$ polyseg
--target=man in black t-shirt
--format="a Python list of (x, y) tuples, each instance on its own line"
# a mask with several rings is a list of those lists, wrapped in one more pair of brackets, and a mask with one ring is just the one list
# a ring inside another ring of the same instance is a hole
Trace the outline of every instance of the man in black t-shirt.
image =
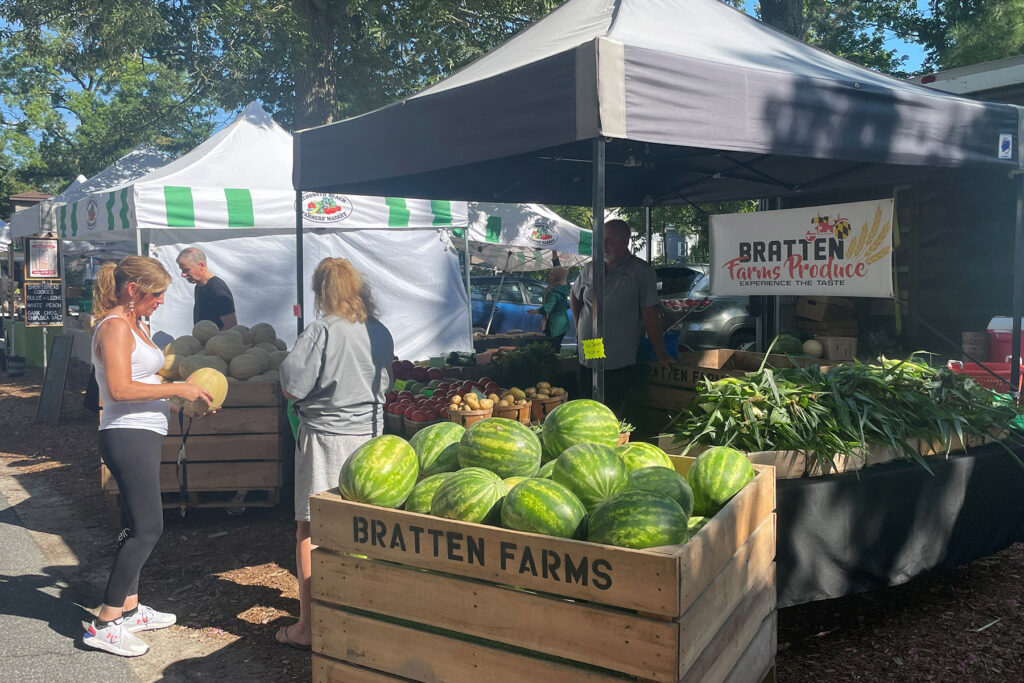
[(180, 252), (176, 260), (182, 275), (187, 281), (195, 285), (195, 301), (193, 313), (193, 324), (197, 323), (201, 320), (209, 320), (217, 324), (220, 329), (228, 329), (238, 324), (232, 294), (226, 283), (207, 269), (206, 254), (197, 248), (189, 247)]

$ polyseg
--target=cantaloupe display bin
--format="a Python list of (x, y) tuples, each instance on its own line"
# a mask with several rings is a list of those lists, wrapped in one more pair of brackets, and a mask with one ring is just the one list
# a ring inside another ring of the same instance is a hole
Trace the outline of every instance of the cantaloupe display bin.
[[(685, 544), (638, 550), (509, 530), (343, 500), (334, 489), (311, 498), (313, 554), (313, 680), (318, 682), (403, 680), (484, 682), (597, 681), (629, 678), (654, 681), (761, 681), (773, 673), (776, 647), (775, 482), (773, 467), (755, 466), (756, 476)], [(673, 456), (673, 468), (685, 475), (694, 459)]]

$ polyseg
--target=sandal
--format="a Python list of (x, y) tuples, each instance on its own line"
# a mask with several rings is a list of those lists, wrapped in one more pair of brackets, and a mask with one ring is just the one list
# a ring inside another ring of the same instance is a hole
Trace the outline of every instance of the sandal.
[(288, 631), (291, 625), (282, 626), (275, 634), (275, 639), (277, 643), (301, 650), (305, 650), (307, 651), (311, 649), (311, 644), (302, 644), (295, 641), (289, 636)]

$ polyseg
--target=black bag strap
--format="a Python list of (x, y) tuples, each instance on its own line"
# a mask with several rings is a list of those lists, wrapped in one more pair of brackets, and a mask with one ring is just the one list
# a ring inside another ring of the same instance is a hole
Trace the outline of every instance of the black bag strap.
[(179, 508), (181, 517), (185, 517), (188, 500), (188, 482), (187, 467), (186, 446), (192, 422), (192, 417), (190, 416), (187, 428), (184, 424), (184, 411), (179, 408), (178, 415), (179, 430), (182, 436), (182, 441), (177, 455), (176, 468), (176, 474), (179, 485)]

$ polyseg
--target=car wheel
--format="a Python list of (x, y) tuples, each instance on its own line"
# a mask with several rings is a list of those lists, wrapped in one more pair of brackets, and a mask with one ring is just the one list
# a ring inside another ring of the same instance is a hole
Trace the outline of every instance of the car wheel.
[(749, 332), (742, 331), (734, 333), (730, 338), (729, 345), (730, 348), (744, 351), (753, 351), (756, 344), (756, 338), (754, 334)]

